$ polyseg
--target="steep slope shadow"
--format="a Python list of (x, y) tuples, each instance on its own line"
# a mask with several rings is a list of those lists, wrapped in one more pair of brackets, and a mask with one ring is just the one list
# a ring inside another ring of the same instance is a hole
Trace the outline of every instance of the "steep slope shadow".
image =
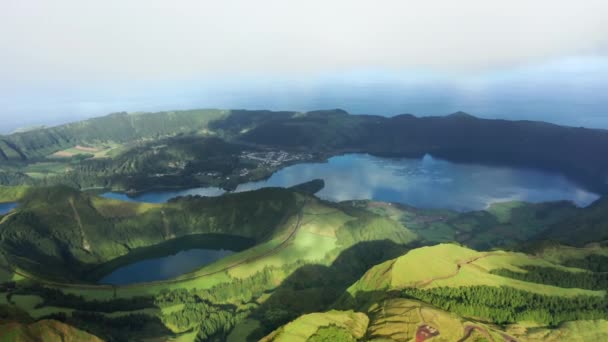
[(286, 279), (273, 291), (271, 296), (266, 300), (249, 316), (261, 322), (261, 326), (247, 337), (247, 341), (256, 341), (283, 325), (303, 314), (324, 311), (340, 298), (348, 287), (365, 273), (370, 267), (403, 254), (410, 249), (418, 247), (416, 242), (406, 245), (401, 245), (389, 240), (379, 240), (373, 241), (361, 242), (343, 251), (330, 266), (318, 265), (306, 265), (299, 268)]

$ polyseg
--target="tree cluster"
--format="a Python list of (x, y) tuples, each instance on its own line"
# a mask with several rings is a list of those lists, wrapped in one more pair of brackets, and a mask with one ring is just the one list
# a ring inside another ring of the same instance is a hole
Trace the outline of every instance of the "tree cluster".
[(463, 316), (483, 318), (494, 323), (501, 324), (512, 323), (520, 321), (533, 321), (545, 325), (555, 326), (564, 321), (598, 319), (608, 319), (608, 300), (603, 296), (581, 296), (570, 297), (543, 295), (508, 287), (472, 286), (470, 287), (444, 287), (429, 289), (406, 288), (402, 292), (403, 296), (426, 302), (443, 309)]

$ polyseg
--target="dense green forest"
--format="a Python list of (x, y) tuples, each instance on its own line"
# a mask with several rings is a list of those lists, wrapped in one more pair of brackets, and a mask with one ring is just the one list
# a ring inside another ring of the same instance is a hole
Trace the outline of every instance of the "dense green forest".
[(602, 255), (592, 254), (581, 258), (577, 258), (569, 259), (564, 262), (564, 265), (588, 270), (594, 272), (608, 272), (608, 256)]
[(2, 284), (3, 290), (7, 292), (6, 298), (9, 303), (12, 303), (12, 297), (16, 295), (35, 295), (41, 297), (43, 301), (37, 307), (54, 306), (68, 308), (80, 311), (92, 311), (105, 313), (109, 313), (119, 311), (128, 311), (139, 310), (149, 308), (154, 305), (154, 297), (134, 297), (127, 299), (123, 298), (119, 298), (106, 301), (94, 300), (87, 300), (81, 296), (65, 293), (58, 289), (46, 287), (39, 284), (29, 284), (19, 285), (13, 282)]
[(575, 272), (563, 271), (555, 268), (532, 266), (523, 266), (522, 268), (527, 272), (517, 272), (506, 269), (501, 269), (493, 271), (492, 273), (506, 277), (531, 282), (558, 286), (558, 287), (587, 289), (596, 290), (604, 290), (608, 289), (608, 273), (580, 272)]
[(469, 287), (444, 287), (429, 289), (407, 288), (402, 291), (402, 295), (429, 303), (445, 310), (469, 317), (479, 317), (498, 324), (514, 323), (520, 321), (531, 321), (553, 326), (565, 321), (597, 319), (608, 319), (608, 301), (605, 297), (587, 296), (566, 297), (537, 294), (512, 288), (507, 286), (500, 287), (484, 286), (471, 286)]

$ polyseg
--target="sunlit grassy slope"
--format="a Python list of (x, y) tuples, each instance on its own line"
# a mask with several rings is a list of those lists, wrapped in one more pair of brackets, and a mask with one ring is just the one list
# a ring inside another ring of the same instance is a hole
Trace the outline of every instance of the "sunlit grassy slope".
[(372, 340), (406, 341), (415, 340), (417, 331), (425, 326), (437, 329), (438, 335), (432, 340), (439, 341), (458, 341), (466, 336), (468, 331), (474, 328), (477, 336), (502, 341), (501, 334), (489, 325), (468, 320), (418, 301), (399, 298), (379, 302), (371, 307), (367, 312), (370, 318), (370, 324), (366, 335)]
[[(104, 330), (90, 322), (102, 320), (148, 321), (147, 335), (178, 341), (203, 340), (211, 335), (236, 340), (262, 338), (280, 326), (305, 314), (336, 309), (360, 312), (370, 318), (370, 329), (395, 329), (386, 321), (378, 320), (378, 305), (382, 302), (393, 311), (414, 309), (433, 313), (424, 321), (446, 326), (441, 333), (445, 341), (465, 336), (469, 322), (475, 322), (480, 317), (455, 316), (411, 298), (398, 298), (406, 301), (390, 302), (392, 295), (410, 289), (428, 290), (478, 287), (505, 288), (569, 299), (580, 295), (602, 299), (605, 291), (563, 287), (498, 275), (496, 271), (528, 272), (531, 266), (576, 274), (590, 272), (572, 266), (572, 259), (598, 264), (596, 258), (608, 254), (600, 245), (578, 248), (555, 245), (537, 251), (535, 255), (495, 250), (478, 251), (455, 244), (444, 244), (412, 249), (417, 246), (443, 241), (448, 236), (457, 236), (476, 245), (479, 241), (470, 236), (477, 233), (507, 237), (505, 241), (511, 241), (509, 229), (536, 232), (545, 223), (556, 220), (571, 209), (570, 205), (559, 203), (535, 205), (514, 202), (490, 207), (485, 211), (462, 213), (440, 210), (421, 210), (393, 204), (363, 201), (336, 203), (325, 202), (309, 194), (287, 189), (267, 189), (212, 198), (183, 198), (164, 204), (138, 204), (106, 199), (62, 187), (16, 191), (20, 206), (0, 222), (2, 256), (0, 263), (13, 269), (0, 271), (2, 281), (16, 281), (17, 292), (13, 291), (10, 302), (5, 289), (0, 291), (1, 304), (21, 308), (35, 320), (50, 315), (63, 315), (68, 323), (108, 339)], [(83, 284), (87, 279), (80, 277), (89, 270), (99, 270), (143, 247), (165, 246), (198, 236), (208, 238), (210, 234), (226, 234), (252, 240), (253, 246), (180, 277), (166, 281), (117, 287)], [(306, 324), (281, 331), (288, 334), (304, 331), (312, 340), (332, 336), (347, 339), (356, 338), (347, 328)], [(491, 319), (475, 325), (487, 330), (471, 329), (471, 337), (495, 336)], [(36, 282), (76, 297), (53, 301), (59, 294), (28, 287)], [(356, 300), (363, 298), (366, 306), (342, 307), (341, 297), (348, 288), (347, 295)], [(83, 308), (98, 316), (84, 320), (78, 315)], [(102, 321), (116, 329), (125, 325), (120, 321)], [(540, 333), (547, 327), (538, 327), (519, 334)], [(501, 241), (494, 237), (483, 242), (493, 247)], [(121, 330), (118, 336), (140, 337)], [(72, 270), (66, 277), (59, 272)], [(485, 230), (486, 223), (495, 228)], [(43, 263), (46, 269), (34, 267)]]
[(560, 341), (602, 341), (608, 338), (608, 320), (595, 320), (566, 322), (556, 327), (548, 328), (532, 323), (513, 324), (503, 327), (465, 318), (416, 300), (401, 298), (395, 298), (378, 301), (372, 305), (364, 312), (356, 313), (359, 325), (355, 327), (345, 327), (342, 321), (336, 322), (336, 316), (340, 314), (343, 321), (354, 316), (353, 312), (335, 311), (305, 315), (278, 329), (266, 337), (264, 341), (305, 341), (323, 328), (331, 325), (338, 329), (344, 329), (350, 332), (355, 337), (361, 333), (362, 323), (368, 323), (363, 333), (365, 340), (374, 341), (413, 341), (425, 331), (431, 331), (435, 335), (428, 339), (434, 341), (547, 341), (555, 342)]
[(551, 329), (540, 327), (524, 325), (512, 325), (506, 328), (506, 332), (512, 336), (522, 341), (539, 342), (583, 341), (604, 341), (608, 340), (608, 321), (604, 320), (592, 320), (588, 321), (577, 321), (565, 322), (556, 328)]
[(18, 201), (24, 197), (28, 190), (28, 187), (24, 186), (0, 186), (0, 203), (14, 202)]
[(346, 334), (352, 336), (353, 340), (362, 338), (367, 328), (369, 320), (365, 314), (351, 311), (334, 311), (336, 310), (323, 313), (315, 313), (302, 316), (271, 334), (260, 341), (267, 342), (273, 341), (282, 342), (306, 342), (321, 329), (325, 327), (331, 327), (335, 329), (344, 331)]
[(8, 342), (36, 342), (40, 341), (51, 342), (81, 342), (88, 341), (92, 342), (103, 341), (95, 336), (70, 326), (54, 320), (43, 320), (28, 324), (13, 322), (2, 322), (0, 319), (0, 340)]
[(507, 286), (535, 293), (565, 296), (588, 295), (603, 296), (606, 292), (565, 288), (526, 282), (502, 277), (489, 272), (497, 269), (507, 269), (522, 272), (521, 266), (531, 266), (550, 267), (579, 273), (583, 270), (567, 268), (540, 258), (535, 258), (524, 254), (500, 251), (486, 252), (479, 252), (454, 244), (442, 244), (430, 247), (424, 247), (413, 250), (398, 258), (373, 267), (356, 283), (347, 290), (354, 297), (359, 292), (383, 290), (396, 290), (408, 287), (428, 288), (445, 287), (478, 286)]
[[(442, 244), (414, 249), (400, 257), (374, 266), (358, 281), (349, 288), (341, 300), (335, 303), (335, 307), (341, 310), (355, 310), (369, 319), (369, 324), (365, 332), (365, 341), (403, 341), (424, 340), (423, 336), (433, 341), (597, 341), (608, 339), (608, 321), (604, 319), (594, 319), (566, 321), (550, 326), (530, 319), (539, 316), (529, 315), (530, 320), (519, 320), (506, 324), (498, 324), (483, 313), (485, 300), (482, 293), (472, 295), (478, 299), (468, 297), (467, 301), (477, 302), (478, 307), (469, 311), (455, 307), (449, 311), (409, 296), (402, 290), (414, 288), (426, 292), (437, 290), (447, 296), (458, 296), (458, 291), (449, 291), (470, 287), (508, 289), (553, 298), (558, 306), (561, 299), (578, 301), (584, 298), (592, 298), (596, 304), (604, 303), (606, 294), (604, 290), (594, 291), (575, 288), (565, 288), (503, 277), (490, 273), (496, 270), (509, 270), (517, 272), (532, 272), (529, 267), (540, 269), (554, 269), (574, 275), (590, 272), (582, 269), (564, 266), (557, 263), (593, 255), (605, 255), (607, 249), (598, 247), (576, 248), (554, 245), (534, 255), (501, 251), (480, 252), (454, 244)], [(307, 332), (295, 336), (310, 336), (311, 331), (324, 332), (319, 324), (309, 323), (304, 319), (312, 314), (297, 319), (268, 335), (267, 339), (281, 341), (280, 337), (292, 326)], [(351, 340), (334, 330), (331, 336), (341, 336), (345, 342)], [(508, 299), (500, 305), (508, 309), (512, 305)], [(555, 257), (563, 250), (563, 257)], [(530, 304), (529, 311), (536, 308)], [(357, 298), (353, 302), (346, 298)], [(591, 306), (585, 310), (594, 310)], [(586, 317), (585, 312), (579, 317)]]
[[(274, 274), (277, 283), (289, 275), (290, 271), (282, 271), (282, 269), (290, 270), (299, 265), (313, 264), (330, 266), (341, 252), (357, 243), (379, 239), (389, 239), (396, 244), (406, 244), (413, 241), (416, 236), (398, 223), (389, 219), (366, 214), (361, 217), (352, 216), (337, 208), (329, 206), (315, 199), (309, 199), (301, 209), (302, 217), (293, 216), (284, 222), (281, 228), (269, 239), (251, 248), (229, 256), (171, 281), (143, 286), (127, 286), (118, 290), (116, 295), (127, 297), (145, 293), (156, 293), (164, 289), (208, 289), (234, 279), (247, 279), (267, 269), (275, 269)], [(67, 288), (67, 292), (81, 294), (92, 298), (112, 295), (112, 291), (107, 290), (80, 288), (73, 289)], [(358, 233), (361, 229), (360, 220), (371, 223), (366, 226), (367, 234)], [(346, 236), (339, 240), (338, 236)]]

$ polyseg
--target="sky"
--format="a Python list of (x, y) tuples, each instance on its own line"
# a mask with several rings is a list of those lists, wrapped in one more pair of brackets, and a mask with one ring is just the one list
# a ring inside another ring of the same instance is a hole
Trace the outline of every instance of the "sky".
[(440, 115), (461, 110), (483, 117), (544, 120), (562, 124), (608, 128), (607, 100), (602, 95), (608, 92), (608, 2), (599, 0), (427, 1), (391, 0), (361, 1), (355, 0), (309, 1), (241, 0), (208, 1), (204, 0), (117, 0), (95, 1), (69, 0), (0, 0), (0, 133), (33, 124), (55, 124), (118, 111), (150, 111), (202, 107), (283, 109), (304, 110), (341, 107), (354, 113)]

